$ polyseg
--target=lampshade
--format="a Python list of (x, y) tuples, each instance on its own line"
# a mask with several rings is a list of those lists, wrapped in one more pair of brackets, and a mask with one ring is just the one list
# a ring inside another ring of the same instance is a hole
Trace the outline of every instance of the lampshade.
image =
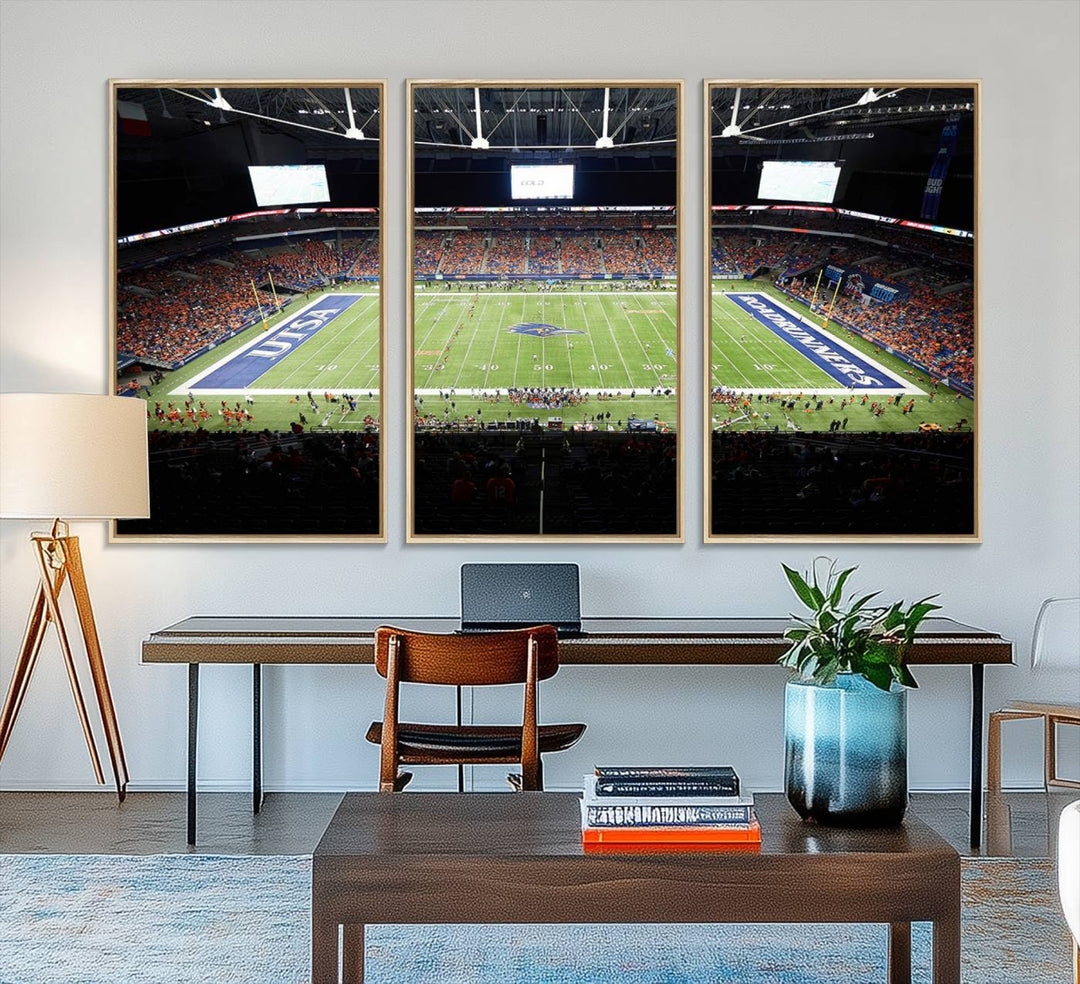
[(1075, 673), (1080, 672), (1080, 597), (1051, 598), (1044, 601), (1037, 616), (1032, 640), (1032, 665), (1035, 670), (1054, 669), (1069, 670)]
[(0, 394), (0, 518), (77, 519), (145, 518), (149, 516), (148, 465), (146, 405), (141, 399), (101, 395), (41, 394)]

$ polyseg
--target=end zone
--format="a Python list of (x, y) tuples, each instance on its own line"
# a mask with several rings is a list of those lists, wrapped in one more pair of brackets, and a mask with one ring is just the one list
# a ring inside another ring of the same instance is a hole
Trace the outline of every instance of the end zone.
[[(755, 291), (721, 291), (739, 308), (788, 344), (797, 352), (840, 384), (842, 388), (832, 389), (801, 387), (825, 395), (860, 393), (894, 394), (900, 392), (915, 396), (925, 395), (925, 391), (897, 375), (835, 335), (825, 330), (767, 294)], [(777, 392), (776, 387), (765, 389), (740, 389), (736, 391), (754, 394)]]

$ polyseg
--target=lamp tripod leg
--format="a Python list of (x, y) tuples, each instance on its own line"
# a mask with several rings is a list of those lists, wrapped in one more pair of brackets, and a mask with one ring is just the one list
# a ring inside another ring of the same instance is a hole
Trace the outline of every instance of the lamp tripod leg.
[(121, 738), (93, 613), (77, 538), (71, 536), (66, 543), (67, 566), (90, 668), (106, 738), (119, 801), (124, 802), (129, 776)]
[(15, 665), (6, 699), (0, 714), (0, 759), (2, 759), (29, 684), (44, 637), (47, 621), (44, 588), (40, 582), (31, 607), (23, 641)]
[(58, 602), (58, 591), (64, 577), (64, 568), (61, 568), (54, 583), (50, 575), (49, 563), (46, 557), (46, 549), (42, 542), (34, 541), (37, 548), (37, 557), (47, 613), (56, 628), (78, 714), (83, 729), (97, 783), (103, 784), (105, 780), (90, 724), (78, 677), (76, 673), (73, 656)]

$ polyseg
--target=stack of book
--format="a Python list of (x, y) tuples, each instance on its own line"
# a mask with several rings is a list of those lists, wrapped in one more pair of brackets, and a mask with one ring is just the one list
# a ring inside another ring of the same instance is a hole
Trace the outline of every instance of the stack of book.
[(594, 775), (586, 776), (582, 804), (583, 841), (585, 845), (692, 846), (698, 845), (755, 847), (760, 845), (761, 832), (753, 807), (753, 795), (741, 792), (738, 775), (728, 766), (704, 766), (700, 767), (596, 767)]

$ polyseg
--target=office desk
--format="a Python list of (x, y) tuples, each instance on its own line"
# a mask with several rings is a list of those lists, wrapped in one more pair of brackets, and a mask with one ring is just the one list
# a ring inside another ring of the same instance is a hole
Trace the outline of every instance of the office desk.
[[(142, 644), (142, 662), (189, 664), (188, 792), (188, 844), (195, 844), (199, 664), (205, 663), (253, 664), (253, 808), (257, 813), (262, 801), (262, 748), (261, 667), (265, 664), (373, 664), (374, 629), (384, 623), (420, 631), (451, 632), (460, 624), (456, 617), (274, 616), (194, 616), (155, 632)], [(768, 665), (787, 648), (781, 634), (790, 621), (785, 618), (583, 618), (581, 636), (560, 641), (561, 665)], [(942, 618), (926, 619), (907, 659), (911, 665), (971, 665), (971, 844), (977, 847), (981, 839), (983, 672), (986, 664), (1012, 664), (1012, 643), (989, 631)]]

